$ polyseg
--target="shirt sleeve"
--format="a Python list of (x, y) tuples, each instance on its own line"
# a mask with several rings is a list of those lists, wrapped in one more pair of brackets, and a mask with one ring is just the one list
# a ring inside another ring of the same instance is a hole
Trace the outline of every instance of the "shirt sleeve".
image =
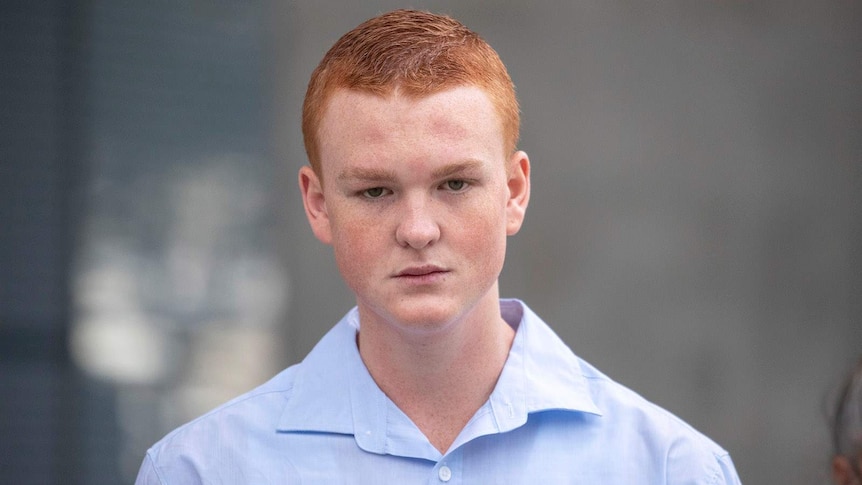
[(715, 482), (715, 485), (741, 485), (741, 482), (739, 478), (729, 454), (725, 454), (717, 457), (718, 463), (721, 469), (721, 476), (719, 476)]
[(135, 485), (166, 485), (159, 476), (156, 470), (155, 465), (148, 453), (144, 459), (138, 473), (135, 483)]
[(729, 453), (711, 441), (703, 437), (690, 435), (681, 439), (676, 440), (671, 446), (666, 456), (665, 481), (666, 485), (741, 485), (740, 481)]

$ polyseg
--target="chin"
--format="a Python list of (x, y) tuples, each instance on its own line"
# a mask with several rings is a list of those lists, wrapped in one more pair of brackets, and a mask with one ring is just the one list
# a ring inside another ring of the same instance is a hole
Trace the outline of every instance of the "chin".
[(438, 292), (389, 295), (372, 299), (359, 299), (360, 313), (363, 317), (375, 320), (383, 325), (409, 333), (423, 334), (444, 331), (466, 318), (480, 306), (485, 299), (494, 295), (493, 306), (497, 305), (496, 295), (493, 291), (479, 292)]
[(455, 322), (465, 313), (461, 305), (442, 303), (439, 298), (434, 298), (427, 301), (415, 300), (400, 302), (390, 306), (378, 307), (365, 307), (368, 311), (366, 316), (378, 321), (387, 326), (409, 333), (424, 334), (436, 333), (450, 327)]
[(411, 330), (420, 333), (434, 333), (448, 329), (467, 316), (476, 306), (477, 302), (461, 301), (442, 301), (439, 297), (424, 301), (409, 302), (408, 306), (393, 309), (392, 320), (394, 324), (407, 330)]
[(453, 322), (457, 320), (457, 316), (450, 312), (443, 311), (439, 307), (430, 312), (423, 309), (412, 309), (409, 311), (396, 312), (393, 316), (393, 321), (395, 325), (409, 331), (414, 331), (420, 333), (433, 333), (448, 328)]

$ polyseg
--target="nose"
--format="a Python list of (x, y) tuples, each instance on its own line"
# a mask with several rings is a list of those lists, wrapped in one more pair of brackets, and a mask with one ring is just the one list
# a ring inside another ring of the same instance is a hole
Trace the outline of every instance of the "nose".
[(396, 241), (405, 248), (421, 249), (432, 244), (440, 238), (440, 228), (435, 218), (429, 201), (415, 197), (405, 201), (405, 207), (401, 214), (401, 218), (396, 230)]

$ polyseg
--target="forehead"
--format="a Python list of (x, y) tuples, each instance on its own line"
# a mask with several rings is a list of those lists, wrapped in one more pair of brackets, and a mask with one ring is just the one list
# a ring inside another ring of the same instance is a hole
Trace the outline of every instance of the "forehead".
[(504, 147), (501, 121), (488, 95), (480, 88), (473, 86), (460, 86), (424, 96), (408, 96), (397, 91), (385, 96), (356, 90), (340, 89), (333, 93), (328, 102), (321, 121), (319, 135), (322, 162), (346, 156), (342, 151), (347, 149), (353, 152), (357, 150), (387, 149), (402, 145), (415, 145), (430, 144), (440, 148), (448, 146), (484, 145)]

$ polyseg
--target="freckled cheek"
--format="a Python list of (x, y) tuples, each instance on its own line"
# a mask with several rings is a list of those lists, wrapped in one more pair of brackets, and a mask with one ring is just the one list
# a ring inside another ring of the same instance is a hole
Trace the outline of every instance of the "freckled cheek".
[[(506, 246), (505, 219), (502, 214), (498, 214), (499, 210), (491, 204), (479, 206), (461, 219), (461, 223), (454, 227), (453, 237), (458, 240), (452, 244), (457, 244), (463, 253), (470, 255), (468, 263), (479, 269), (496, 271), (502, 264)], [(488, 216), (494, 214), (493, 218)]]
[(378, 213), (372, 217), (357, 211), (344, 210), (339, 212), (333, 220), (333, 247), (338, 268), (349, 285), (356, 290), (356, 286), (390, 269), (386, 267), (394, 241), (394, 234), (389, 220)]

